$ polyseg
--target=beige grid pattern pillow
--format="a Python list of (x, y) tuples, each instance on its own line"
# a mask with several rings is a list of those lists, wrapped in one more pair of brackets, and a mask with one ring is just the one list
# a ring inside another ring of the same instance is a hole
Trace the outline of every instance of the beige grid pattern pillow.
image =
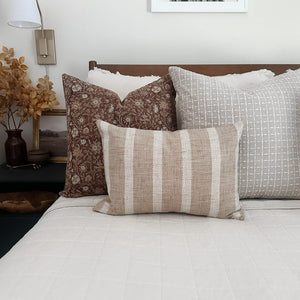
[(281, 198), (300, 199), (300, 139), (299, 114), (300, 90), (300, 70), (290, 72), (277, 76), (266, 82), (258, 88), (250, 91), (243, 91), (229, 87), (210, 77), (191, 72), (177, 67), (171, 67), (169, 71), (176, 91), (177, 111), (177, 116), (179, 120), (179, 129), (212, 127), (233, 123), (242, 120), (245, 126), (241, 140), (240, 151), (239, 178), (239, 188), (240, 198)]
[(139, 213), (166, 212), (177, 212), (223, 218), (243, 218), (239, 201), (237, 179), (237, 173), (239, 140), (243, 126), (241, 122), (234, 125), (198, 130), (183, 130), (174, 132), (141, 130), (130, 128), (121, 128), (99, 120), (97, 124), (101, 135), (103, 147), (105, 172), (109, 196), (109, 200), (101, 200), (95, 208), (96, 211), (114, 215), (121, 215)]

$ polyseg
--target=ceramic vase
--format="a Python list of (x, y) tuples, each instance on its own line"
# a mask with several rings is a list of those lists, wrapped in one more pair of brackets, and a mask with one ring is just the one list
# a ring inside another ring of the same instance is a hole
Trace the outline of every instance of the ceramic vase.
[(5, 145), (6, 161), (8, 165), (15, 166), (20, 165), (26, 163), (27, 159), (27, 154), (26, 143), (22, 137), (21, 135), (23, 130), (19, 129), (14, 129), (16, 130), (6, 130), (8, 137), (5, 143)]

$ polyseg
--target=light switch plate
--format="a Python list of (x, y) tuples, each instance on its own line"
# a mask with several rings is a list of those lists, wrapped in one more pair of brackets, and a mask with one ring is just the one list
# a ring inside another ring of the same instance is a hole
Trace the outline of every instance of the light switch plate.
[(40, 49), (40, 44), (39, 39), (43, 39), (42, 30), (35, 30), (36, 47), (37, 55), (37, 63), (40, 65), (55, 65), (56, 63), (55, 38), (54, 31), (55, 30), (50, 30), (46, 29), (48, 30), (44, 30), (44, 37), (46, 38), (47, 44), (47, 50), (48, 54), (47, 57), (45, 57), (41, 56)]

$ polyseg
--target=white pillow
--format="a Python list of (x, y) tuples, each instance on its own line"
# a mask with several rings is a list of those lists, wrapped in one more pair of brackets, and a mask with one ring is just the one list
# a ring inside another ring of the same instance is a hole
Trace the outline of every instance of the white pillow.
[(215, 78), (231, 87), (244, 90), (245, 89), (249, 89), (256, 88), (260, 85), (265, 81), (273, 78), (275, 75), (272, 71), (264, 69), (260, 69), (262, 70), (247, 72), (248, 73), (236, 74), (230, 74), (223, 76), (215, 76)]
[[(89, 83), (97, 85), (103, 88), (111, 90), (118, 94), (122, 102), (129, 93), (146, 85), (159, 79), (159, 76), (135, 76), (123, 75), (118, 72), (116, 74), (104, 69), (98, 68), (93, 69), (88, 72), (88, 76), (87, 80)], [(232, 87), (240, 89), (248, 89), (256, 87), (265, 81), (274, 77), (275, 74), (272, 71), (264, 69), (261, 70), (249, 72), (241, 74), (230, 74), (223, 76), (216, 76), (217, 79), (226, 84)]]
[(141, 77), (139, 76), (135, 76), (123, 75), (118, 72), (116, 74), (109, 71), (98, 68), (89, 71), (87, 81), (92, 84), (100, 86), (103, 88), (111, 90), (118, 94), (122, 102), (128, 94), (133, 91), (142, 87), (159, 79), (159, 76), (145, 76)]

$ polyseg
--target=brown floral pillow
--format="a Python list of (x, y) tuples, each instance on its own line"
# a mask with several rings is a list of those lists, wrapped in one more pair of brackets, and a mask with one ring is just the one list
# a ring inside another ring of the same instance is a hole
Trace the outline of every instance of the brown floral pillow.
[(158, 130), (168, 130), (172, 131), (176, 130), (175, 92), (169, 75), (164, 76), (158, 80), (128, 94), (122, 103), (117, 94), (110, 90), (105, 89), (95, 85), (89, 84), (77, 78), (64, 74), (63, 76), (63, 82), (67, 111), (68, 137), (68, 158), (67, 163), (65, 189), (59, 194), (66, 197), (76, 197), (107, 193), (104, 171), (101, 138), (96, 125), (96, 120), (101, 119), (109, 123), (123, 127), (129, 127), (141, 129)]

